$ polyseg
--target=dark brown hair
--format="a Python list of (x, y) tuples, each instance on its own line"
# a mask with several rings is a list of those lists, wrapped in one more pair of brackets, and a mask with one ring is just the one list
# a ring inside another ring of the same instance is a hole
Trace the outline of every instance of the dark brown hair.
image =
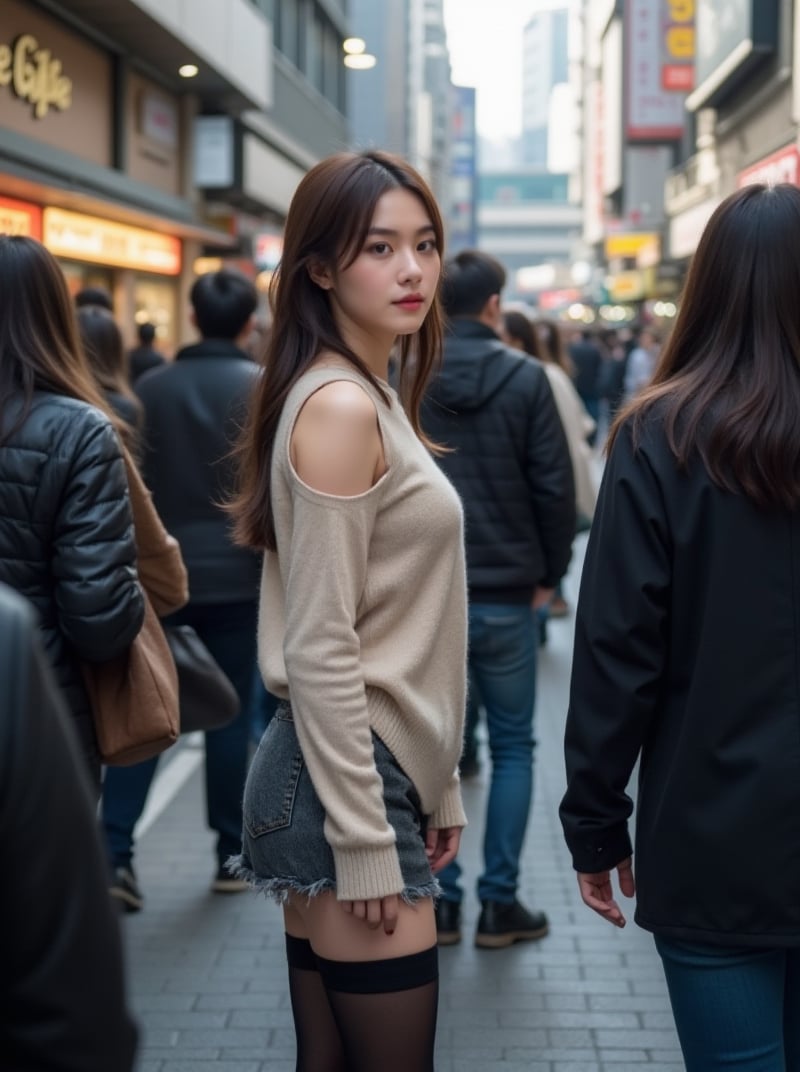
[[(139, 418), (142, 412), (141, 403), (130, 387), (128, 361), (121, 333), (111, 313), (103, 307), (89, 305), (78, 308), (77, 319), (82, 345), (96, 382), (113, 406), (108, 394), (116, 394), (125, 398)], [(134, 429), (123, 422), (120, 428), (129, 449), (136, 450), (137, 438)]]
[[(418, 173), (399, 157), (372, 150), (359, 153), (341, 153), (323, 160), (304, 176), (294, 195), (286, 221), (282, 259), (271, 285), (272, 323), (263, 374), (255, 390), (245, 427), (236, 452), (239, 460), (239, 491), (228, 508), (235, 520), (234, 535), (239, 543), (257, 548), (276, 548), (271, 498), (271, 467), (274, 439), (283, 407), (291, 388), (324, 350), (337, 353), (355, 366), (378, 390), (388, 405), (388, 397), (367, 367), (346, 345), (335, 322), (327, 292), (314, 283), (308, 269), (318, 264), (345, 268), (352, 264), (363, 248), (378, 201), (383, 194), (401, 187), (419, 198), (429, 216), (440, 256), (444, 241), (442, 218), (430, 189)], [(399, 358), (399, 392), (415, 433), (430, 446), (420, 427), (419, 410), (428, 380), (441, 353), (442, 329), (438, 294), (417, 335), (401, 336), (396, 347)]]
[(76, 326), (75, 314), (64, 276), (55, 258), (41, 243), (27, 236), (0, 236), (0, 419), (9, 401), (22, 397), (22, 405), (11, 426), (0, 432), (0, 445), (23, 425), (30, 411), (34, 392), (41, 391), (74, 398), (88, 403), (105, 412), (119, 433), (120, 423), (111, 412), (96, 383), (83, 352)]
[(503, 311), (503, 320), (506, 335), (510, 338), (518, 341), (522, 344), (521, 349), (530, 356), (537, 358), (541, 356), (539, 343), (530, 319), (522, 312), (515, 310)]
[(661, 353), (652, 382), (618, 417), (609, 434), (609, 450), (624, 423), (631, 421), (634, 444), (639, 443), (644, 419), (657, 403), (669, 446), (682, 469), (697, 452), (712, 480), (720, 487), (745, 494), (763, 508), (778, 505), (795, 510), (800, 504), (800, 438), (797, 434), (800, 392), (800, 189), (784, 183), (771, 188), (757, 183), (731, 194), (714, 212), (700, 240), (689, 271), (674, 328)]

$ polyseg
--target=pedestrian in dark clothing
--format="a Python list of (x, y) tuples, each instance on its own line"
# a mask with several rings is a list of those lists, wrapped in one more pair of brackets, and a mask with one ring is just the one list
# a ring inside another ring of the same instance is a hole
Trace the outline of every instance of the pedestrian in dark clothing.
[(0, 579), (32, 602), (37, 610), (44, 646), (76, 728), (91, 775), (99, 788), (100, 764), (91, 712), (82, 677), (81, 661), (98, 662), (118, 657), (127, 650), (143, 623), (144, 603), (136, 572), (136, 553), (126, 475), (115, 421), (94, 381), (80, 343), (66, 281), (55, 259), (38, 241), (24, 237), (0, 236), (0, 519)]
[(14, 1072), (131, 1072), (137, 1032), (126, 1009), (121, 944), (118, 923), (107, 898), (105, 861), (97, 833), (94, 802), (67, 711), (48, 664), (30, 605), (4, 585), (0, 585), (0, 788), (0, 850), (6, 862), (0, 904), (4, 926), (3, 970), (0, 974), (0, 1065)]
[[(578, 339), (569, 345), (569, 355), (575, 370), (574, 380), (576, 389), (592, 419), (597, 423), (599, 415), (600, 382), (603, 365), (603, 357), (600, 348), (593, 340), (591, 332), (584, 330)], [(588, 441), (593, 444), (594, 436)]]
[[(548, 603), (569, 562), (576, 521), (574, 484), (568, 447), (545, 371), (538, 362), (504, 345), (498, 335), (502, 328), (500, 297), (506, 275), (498, 261), (478, 251), (464, 251), (446, 266), (442, 299), (449, 322), (441, 370), (429, 389), (423, 413), (425, 432), (448, 449), (437, 460), (460, 494), (465, 509), (469, 616), (469, 669), (471, 682), (485, 707), (492, 764), (492, 778), (486, 817), (483, 872), (476, 887), (482, 906), (475, 944), (493, 948), (543, 936), (549, 928), (545, 914), (522, 907), (517, 898), (520, 857), (532, 799), (533, 735), (537, 641), (536, 608)], [(437, 907), (437, 929), (442, 945), (460, 940), (460, 867), (456, 861), (438, 875), (444, 894)]]
[(110, 406), (120, 419), (120, 426), (126, 445), (134, 456), (138, 454), (143, 421), (143, 410), (140, 402), (129, 386), (127, 363), (120, 331), (111, 314), (101, 306), (84, 306), (77, 311), (78, 326), (85, 355), (91, 367), (96, 382)]
[(156, 330), (154, 325), (150, 323), (144, 323), (137, 326), (139, 345), (128, 352), (128, 370), (129, 380), (132, 386), (145, 373), (166, 364), (165, 357), (153, 346), (156, 336)]
[[(228, 269), (198, 277), (191, 291), (193, 318), (203, 340), (180, 350), (173, 363), (144, 375), (136, 386), (145, 414), (142, 472), (166, 528), (178, 541), (189, 576), (190, 604), (166, 620), (167, 624), (192, 625), (239, 693), (241, 712), (228, 726), (206, 733), (205, 771), (208, 823), (217, 834), (217, 870), (211, 887), (217, 892), (234, 892), (247, 887), (224, 871), (224, 860), (240, 851), (242, 822), (241, 801), (247, 765), (256, 646), (256, 625), (261, 556), (232, 542), (229, 519), (221, 506), (233, 493), (235, 478), (231, 451), (260, 369), (238, 345), (249, 333), (256, 304), (255, 287), (243, 276)], [(157, 762), (156, 758), (134, 766), (109, 770), (104, 788), (103, 817), (115, 878), (111, 891), (128, 909), (137, 910), (144, 901), (132, 867), (134, 827), (143, 810)]]
[(102, 287), (94, 286), (87, 286), (78, 291), (74, 297), (74, 303), (76, 310), (88, 306), (98, 306), (113, 314), (113, 300), (111, 295), (108, 290)]
[[(726, 198), (713, 215), (694, 255), (677, 321), (650, 383), (621, 415), (610, 434), (609, 458), (589, 543), (579, 602), (566, 745), (568, 786), (560, 814), (585, 903), (618, 927), (626, 924), (611, 887), (614, 869), (625, 896), (637, 895), (636, 922), (656, 935), (688, 1072), (800, 1069), (800, 703), (797, 668), (800, 645), (800, 444), (796, 430), (800, 403), (800, 190), (791, 185), (751, 185)], [(638, 757), (640, 761), (634, 885), (628, 822), (634, 806), (625, 789)]]

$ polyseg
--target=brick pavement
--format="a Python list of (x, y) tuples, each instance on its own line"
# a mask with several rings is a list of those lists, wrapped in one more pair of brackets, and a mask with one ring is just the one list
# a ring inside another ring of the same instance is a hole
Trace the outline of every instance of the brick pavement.
[[(526, 843), (521, 899), (549, 913), (552, 933), (543, 941), (502, 951), (477, 951), (469, 941), (478, 915), (474, 896), (465, 902), (465, 939), (462, 946), (441, 950), (441, 998), (437, 1072), (675, 1072), (683, 1069), (660, 967), (650, 936), (631, 925), (621, 932), (604, 923), (581, 905), (558, 823), (557, 808), (563, 788), (561, 741), (569, 674), (570, 620), (551, 623), (549, 645), (541, 654), (537, 724), (539, 740), (534, 816)], [(125, 919), (133, 1006), (143, 1028), (139, 1072), (290, 1072), (294, 1069), (293, 1032), (287, 998), (280, 912), (255, 895), (215, 896), (207, 892), (214, 864), (211, 835), (205, 830), (201, 773), (197, 771), (141, 840), (136, 865), (147, 898), (144, 912)], [(467, 812), (475, 820), (465, 833), (463, 853), (467, 883), (477, 875), (485, 776), (465, 785)], [(574, 598), (573, 578), (566, 593)]]

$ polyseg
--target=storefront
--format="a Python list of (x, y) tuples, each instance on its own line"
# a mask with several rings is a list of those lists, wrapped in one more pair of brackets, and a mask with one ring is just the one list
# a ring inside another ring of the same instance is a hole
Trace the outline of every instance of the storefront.
[(223, 249), (228, 239), (195, 219), (185, 167), (188, 155), (186, 102), (130, 67), (121, 78), (117, 60), (55, 19), (19, 0), (3, 0), (0, 22), (0, 230), (36, 236), (58, 257), (73, 292), (87, 285), (103, 286), (113, 295), (115, 312), (127, 342), (134, 342), (136, 324), (146, 321), (156, 324), (159, 347), (170, 353), (188, 334), (186, 295), (191, 278), (191, 265), (205, 243), (217, 241)]

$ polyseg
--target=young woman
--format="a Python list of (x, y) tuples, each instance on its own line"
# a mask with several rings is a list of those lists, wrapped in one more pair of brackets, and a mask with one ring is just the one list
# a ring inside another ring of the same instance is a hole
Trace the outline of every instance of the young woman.
[[(568, 786), (560, 812), (584, 902), (617, 927), (626, 924), (611, 887), (614, 869), (625, 896), (637, 895), (636, 921), (656, 935), (688, 1071), (776, 1072), (800, 1067), (800, 614), (800, 301), (800, 189), (752, 185), (727, 198), (711, 218), (694, 257), (678, 317), (649, 385), (620, 416), (611, 431), (609, 458), (587, 553), (577, 617), (572, 687), (566, 733)], [(625, 789), (638, 756), (640, 760), (635, 888), (628, 825), (633, 805)]]
[[(542, 342), (538, 329), (540, 325), (533, 325), (523, 313), (514, 310), (504, 311), (504, 339), (508, 344), (542, 361), (568, 442), (575, 480), (577, 510), (580, 526), (587, 528), (592, 519), (596, 503), (597, 493), (593, 469), (593, 457), (588, 441), (595, 429), (595, 422), (588, 413), (570, 377), (561, 361), (565, 358), (557, 327), (550, 322), (541, 322), (549, 342)], [(553, 602), (563, 615), (567, 608), (562, 597), (556, 596)], [(558, 344), (551, 338), (554, 332)], [(551, 604), (550, 613), (556, 615)]]
[[(259, 658), (268, 688), (285, 701), (262, 739), (245, 786), (243, 852), (233, 870), (284, 904), (291, 995), (298, 1042), (298, 1070), (422, 1072), (432, 1069), (438, 978), (433, 898), (438, 890), (434, 874), (455, 857), (464, 820), (457, 773), (465, 701), (466, 607), (461, 506), (433, 459), (419, 429), (418, 406), (442, 339), (438, 301), (443, 235), (440, 213), (423, 179), (401, 159), (372, 151), (331, 157), (313, 168), (299, 185), (288, 215), (265, 370), (241, 447), (242, 485), (234, 508), (239, 539), (266, 552), (261, 596)], [(386, 382), (393, 348), (399, 355), (399, 395)]]
[(143, 412), (141, 404), (129, 385), (128, 364), (121, 333), (111, 313), (101, 306), (91, 305), (81, 307), (76, 311), (81, 341), (96, 382), (102, 391), (107, 402), (120, 419), (122, 433), (130, 450), (136, 454), (143, 421)]
[(30, 238), (0, 236), (0, 519), (0, 579), (33, 602), (36, 608), (46, 650), (74, 720), (91, 774), (99, 785), (100, 766), (91, 715), (79, 663), (108, 660), (124, 653), (140, 629), (145, 609), (136, 570), (136, 554), (125, 470), (115, 426), (84, 357), (64, 276), (54, 258), (41, 244)]

